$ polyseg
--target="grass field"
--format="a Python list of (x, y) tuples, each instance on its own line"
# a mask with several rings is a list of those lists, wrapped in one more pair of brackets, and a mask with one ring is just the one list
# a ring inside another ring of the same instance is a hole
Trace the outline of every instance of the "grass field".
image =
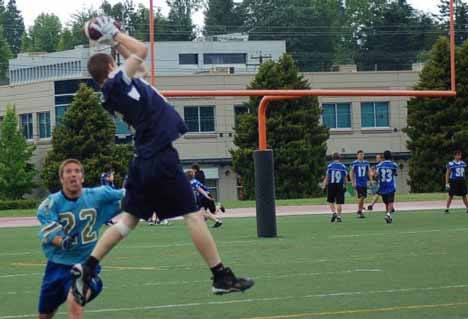
[[(446, 200), (448, 194), (444, 193), (423, 193), (419, 194), (397, 194), (397, 201), (402, 202), (425, 201)], [(296, 199), (280, 200), (275, 201), (277, 206), (293, 206), (316, 205), (323, 205), (327, 204), (325, 196), (322, 198)], [(23, 209), (19, 210), (6, 210), (0, 211), (0, 217), (28, 217), (35, 216), (37, 210), (31, 209)], [(227, 209), (237, 208), (244, 208), (255, 207), (255, 201), (251, 200), (247, 201), (241, 201), (238, 200), (234, 201), (226, 201), (222, 203)], [(356, 203), (356, 197), (346, 197), (346, 203)]]
[[(351, 215), (345, 215), (343, 224), (330, 224), (328, 215), (278, 218), (279, 237), (274, 239), (257, 239), (255, 218), (227, 219), (223, 227), (213, 231), (226, 264), (231, 265), (237, 274), (247, 274), (256, 279), (256, 287), (244, 294), (215, 296), (210, 293), (210, 274), (193, 248), (182, 224), (177, 222), (170, 226), (151, 226), (143, 225), (105, 259), (102, 276), (105, 288), (102, 294), (87, 307), (86, 318), (162, 318), (166, 319), (195, 318), (243, 318), (247, 319), (332, 318), (354, 319), (421, 318), (468, 318), (467, 234), (468, 230), (468, 217), (466, 213), (454, 210), (448, 215), (438, 212), (401, 213), (396, 216), (392, 225), (384, 225), (383, 214), (372, 213), (367, 219), (359, 220)], [(0, 319), (34, 318), (44, 260), (36, 238), (37, 228), (0, 229)], [(57, 318), (65, 318), (62, 307)]]

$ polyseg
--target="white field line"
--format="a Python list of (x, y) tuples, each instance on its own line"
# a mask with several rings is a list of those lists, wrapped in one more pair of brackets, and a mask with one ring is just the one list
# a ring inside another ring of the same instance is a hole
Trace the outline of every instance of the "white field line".
[[(390, 289), (382, 290), (361, 291), (339, 292), (320, 294), (314, 294), (298, 296), (283, 296), (264, 298), (260, 298), (240, 299), (217, 301), (176, 304), (157, 305), (149, 306), (110, 308), (86, 310), (86, 313), (113, 313), (125, 311), (135, 311), (163, 309), (186, 308), (215, 305), (237, 304), (266, 302), (292, 300), (302, 299), (334, 297), (367, 295), (382, 294), (389, 294), (411, 292), (431, 291), (468, 288), (468, 284), (460, 284), (458, 285), (453, 285), (437, 287), (407, 288)], [(12, 315), (0, 316), (0, 319), (36, 318), (37, 314), (20, 314), (16, 315)], [(60, 312), (59, 315), (66, 315), (66, 312)]]

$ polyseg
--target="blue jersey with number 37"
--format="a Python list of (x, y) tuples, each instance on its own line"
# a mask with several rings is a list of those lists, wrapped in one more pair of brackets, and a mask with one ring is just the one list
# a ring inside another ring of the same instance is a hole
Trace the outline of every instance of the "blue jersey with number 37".
[[(91, 253), (97, 241), (100, 227), (114, 216), (120, 213), (120, 201), (123, 196), (124, 190), (115, 190), (108, 186), (93, 188), (84, 188), (81, 196), (77, 199), (73, 200), (66, 198), (62, 192), (58, 192), (51, 195), (40, 205), (37, 213), (37, 217), (41, 224), (41, 228), (39, 232), (39, 237), (42, 243), (42, 248), (46, 257), (51, 261), (59, 264), (70, 265), (83, 262)], [(75, 241), (71, 249), (65, 250), (52, 244), (53, 239), (57, 236), (71, 236), (75, 237)]]
[(378, 174), (379, 190), (380, 194), (388, 194), (396, 192), (396, 179), (398, 166), (394, 161), (387, 160), (380, 163), (376, 166), (377, 176)]

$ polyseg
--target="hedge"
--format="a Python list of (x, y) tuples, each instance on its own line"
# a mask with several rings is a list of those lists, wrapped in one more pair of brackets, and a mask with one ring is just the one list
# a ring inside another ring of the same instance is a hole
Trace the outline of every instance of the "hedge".
[(33, 209), (37, 208), (40, 203), (40, 201), (32, 199), (23, 199), (19, 200), (0, 200), (0, 210), (5, 210), (24, 209)]

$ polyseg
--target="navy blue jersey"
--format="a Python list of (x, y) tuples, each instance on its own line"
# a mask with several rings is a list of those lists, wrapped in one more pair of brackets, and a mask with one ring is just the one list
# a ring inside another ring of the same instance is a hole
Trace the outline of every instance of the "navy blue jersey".
[(379, 193), (383, 195), (392, 193), (396, 192), (396, 179), (398, 166), (395, 162), (388, 160), (381, 162), (376, 166), (377, 175), (377, 179), (379, 183)]
[(100, 180), (101, 186), (109, 186), (113, 188), (116, 188), (114, 182), (109, 181), (108, 178), (111, 174), (112, 173), (102, 173), (100, 177)]
[(206, 187), (206, 186), (196, 179), (192, 179), (190, 182), (192, 189), (195, 195), (198, 202), (201, 201), (202, 198), (204, 198), (204, 194), (203, 196), (198, 190), (198, 188), (200, 188), (204, 190), (205, 192), (209, 194), (208, 190)]
[(355, 160), (352, 164), (353, 175), (355, 178), (357, 187), (367, 187), (368, 180), (370, 168), (370, 166), (369, 162), (365, 160), (361, 161), (359, 160)]
[(327, 174), (328, 184), (345, 184), (347, 175), (348, 175), (348, 171), (345, 165), (341, 163), (337, 162), (333, 162), (328, 165), (327, 170)]
[(450, 172), (449, 179), (452, 180), (463, 180), (465, 177), (465, 171), (466, 165), (464, 161), (452, 161), (448, 163), (447, 168)]
[(110, 74), (104, 85), (102, 91), (103, 95), (102, 97), (103, 107), (112, 114), (119, 116), (129, 125), (135, 130), (135, 146), (137, 155), (143, 158), (150, 158), (173, 142), (188, 131), (184, 121), (178, 113), (158, 91), (148, 83), (142, 79), (138, 78), (129, 78), (123, 69), (120, 69)]
[[(76, 200), (68, 200), (61, 191), (50, 195), (38, 208), (37, 217), (41, 224), (41, 228), (39, 232), (39, 237), (42, 243), (42, 248), (47, 259), (55, 263), (66, 265), (70, 265), (83, 262), (91, 253), (98, 239), (99, 230), (103, 224), (113, 217), (120, 213), (120, 202), (125, 191), (113, 189), (107, 186), (94, 188), (84, 188), (81, 196)], [(71, 236), (75, 237), (75, 242), (73, 248), (68, 250), (64, 250), (52, 244), (53, 239), (57, 236)]]

